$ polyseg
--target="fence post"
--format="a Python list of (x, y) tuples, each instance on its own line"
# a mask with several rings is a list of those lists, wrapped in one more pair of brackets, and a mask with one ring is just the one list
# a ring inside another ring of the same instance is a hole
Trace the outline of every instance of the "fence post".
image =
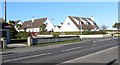
[(31, 46), (32, 42), (32, 37), (28, 37), (27, 40), (27, 46)]
[(6, 38), (1, 38), (2, 43), (1, 47), (2, 45), (2, 49), (8, 48), (7, 47), (7, 43)]

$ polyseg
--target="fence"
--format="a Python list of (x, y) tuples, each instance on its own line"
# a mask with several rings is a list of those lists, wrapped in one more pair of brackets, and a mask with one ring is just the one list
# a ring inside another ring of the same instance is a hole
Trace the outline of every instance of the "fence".
[[(47, 37), (47, 38), (31, 38), (31, 40), (28, 41), (30, 44), (50, 43), (50, 42), (62, 42), (62, 41), (67, 41), (67, 40), (78, 40), (80, 39), (79, 36), (57, 37), (56, 38), (53, 38), (53, 37)], [(30, 43), (29, 41), (31, 41)], [(32, 41), (31, 41), (32, 40)]]

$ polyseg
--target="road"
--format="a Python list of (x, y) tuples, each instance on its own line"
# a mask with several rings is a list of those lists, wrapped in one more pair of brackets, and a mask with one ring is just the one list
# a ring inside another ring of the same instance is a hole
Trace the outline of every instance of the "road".
[(9, 55), (3, 55), (3, 59), (2, 57), (3, 63), (52, 63), (59, 64), (66, 61), (74, 59), (80, 57), (90, 54), (103, 50), (113, 47), (118, 46), (118, 38), (116, 37), (113, 38), (109, 38), (93, 39), (84, 39), (84, 41), (73, 44), (65, 45), (55, 48), (54, 47), (50, 49), (40, 50), (30, 52), (22, 53), (16, 53)]

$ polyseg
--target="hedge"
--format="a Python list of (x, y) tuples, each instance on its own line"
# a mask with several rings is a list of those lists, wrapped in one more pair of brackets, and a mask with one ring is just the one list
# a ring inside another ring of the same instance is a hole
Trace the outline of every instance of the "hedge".
[(18, 32), (16, 36), (18, 38), (28, 38), (26, 37), (30, 36), (30, 32), (26, 32), (22, 31), (20, 32)]
[[(83, 31), (82, 34), (84, 35), (88, 35), (97, 34), (106, 34), (106, 32), (104, 31)], [(82, 32), (53, 32), (60, 35), (80, 35), (81, 33)]]

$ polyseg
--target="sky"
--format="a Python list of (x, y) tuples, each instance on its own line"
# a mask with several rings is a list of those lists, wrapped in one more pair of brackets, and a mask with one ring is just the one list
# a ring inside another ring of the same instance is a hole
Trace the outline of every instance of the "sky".
[[(112, 25), (116, 22), (118, 21), (118, 3), (116, 2), (7, 2), (7, 20), (20, 20), (24, 22), (24, 21), (31, 20), (33, 16), (36, 19), (40, 18), (44, 18), (47, 17), (54, 25), (58, 25), (62, 22), (64, 22), (67, 16), (74, 16), (85, 17), (89, 17), (94, 16), (95, 20), (95, 21), (99, 26), (104, 25), (108, 26), (109, 28), (107, 29), (112, 29)], [(4, 9), (3, 8), (4, 4), (2, 2), (2, 12), (3, 14), (4, 13)], [(2, 14), (2, 18), (3, 17), (5, 16)]]

